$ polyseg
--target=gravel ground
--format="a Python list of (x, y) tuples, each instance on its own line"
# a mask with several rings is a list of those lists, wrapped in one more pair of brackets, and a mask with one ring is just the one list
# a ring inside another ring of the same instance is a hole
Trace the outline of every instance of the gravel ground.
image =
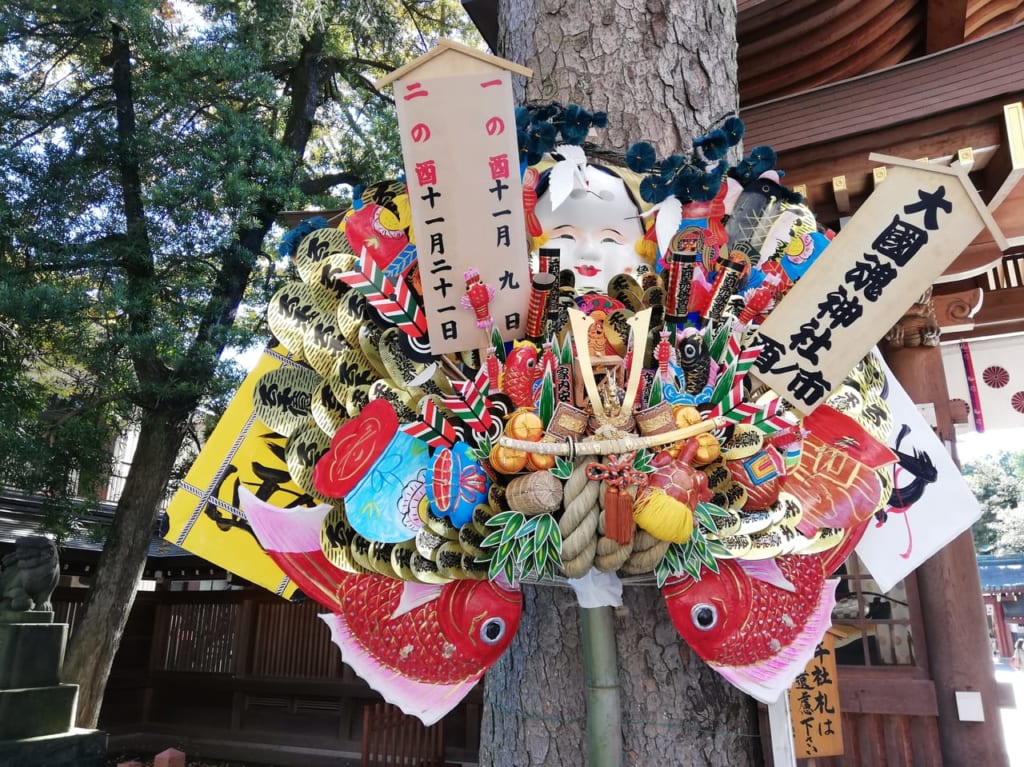
[[(263, 763), (249, 763), (221, 761), (193, 760), (186, 759), (186, 767), (273, 767), (275, 766)], [(126, 762), (138, 761), (145, 767), (153, 767), (153, 760), (151, 755), (147, 757), (142, 755), (129, 753), (121, 755), (107, 757), (107, 767), (115, 767), (119, 764)]]

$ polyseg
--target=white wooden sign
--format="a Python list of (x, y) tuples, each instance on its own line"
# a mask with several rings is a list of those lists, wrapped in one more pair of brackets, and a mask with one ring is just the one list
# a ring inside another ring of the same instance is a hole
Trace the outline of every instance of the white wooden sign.
[(511, 73), (525, 71), (516, 65), (446, 41), (443, 46), (390, 75), (393, 85), (431, 348), (434, 353), (455, 352), (485, 346), (490, 338), (477, 324), (478, 316), (461, 301), (467, 290), (466, 272), (471, 268), (479, 273), (480, 281), (495, 290), (489, 306), (491, 318), (505, 340), (524, 337), (530, 287), (529, 256), (522, 197)]
[(871, 195), (815, 263), (759, 328), (764, 349), (756, 364), (759, 377), (803, 413), (809, 413), (840, 385), (845, 376), (975, 237), (984, 226), (990, 226), (997, 242), (1004, 240), (963, 170), (872, 154), (871, 160), (893, 164), (884, 181)]

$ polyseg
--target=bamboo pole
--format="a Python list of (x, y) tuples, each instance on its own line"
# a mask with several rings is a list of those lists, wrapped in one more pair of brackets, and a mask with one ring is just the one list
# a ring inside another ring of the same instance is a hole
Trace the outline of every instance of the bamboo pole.
[(586, 720), (588, 751), (588, 764), (592, 767), (621, 767), (623, 754), (620, 690), (617, 659), (613, 609), (606, 606), (593, 608), (580, 608), (581, 633), (586, 691)]

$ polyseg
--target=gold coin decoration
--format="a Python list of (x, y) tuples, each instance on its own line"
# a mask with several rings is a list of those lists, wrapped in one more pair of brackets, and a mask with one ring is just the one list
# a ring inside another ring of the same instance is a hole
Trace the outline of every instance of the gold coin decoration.
[(364, 385), (350, 387), (345, 390), (345, 407), (350, 417), (357, 417), (370, 400), (369, 393), (369, 386)]
[(367, 386), (377, 378), (368, 361), (359, 349), (351, 346), (338, 357), (330, 377), (336, 382), (339, 387), (345, 389), (360, 386)]
[(351, 290), (341, 297), (336, 310), (337, 327), (350, 346), (357, 347), (359, 331), (362, 324), (366, 319), (366, 300), (364, 296), (355, 290)]
[(303, 340), (303, 353), (308, 364), (324, 377), (331, 375), (338, 359), (350, 348), (340, 334), (336, 326), (334, 317), (324, 314), (317, 314), (315, 320), (308, 325)]
[(343, 571), (359, 574), (364, 574), (372, 571), (357, 563), (351, 552), (351, 544), (356, 534), (347, 521), (344, 504), (339, 500), (332, 510), (326, 516), (321, 530), (320, 539), (321, 550), (327, 559), (334, 565)]
[(340, 279), (341, 275), (354, 270), (357, 257), (347, 252), (334, 252), (318, 264), (313, 278), (309, 283), (313, 298), (320, 306), (335, 313), (339, 304), (346, 294), (352, 289)]
[(318, 281), (318, 273), (322, 264), (327, 261), (332, 254), (336, 253), (351, 254), (352, 251), (344, 231), (336, 228), (325, 227), (314, 231), (304, 237), (297, 248), (293, 258), (298, 272), (304, 282), (311, 284)]
[[(367, 322), (358, 331), (358, 346), (378, 377), (385, 378), (389, 377), (389, 373), (383, 363), (379, 349), (381, 347), (383, 331), (375, 323)], [(401, 379), (396, 379), (397, 384), (402, 385)]]
[(261, 377), (253, 391), (253, 404), (255, 414), (263, 423), (276, 432), (285, 436), (289, 436), (302, 426), (311, 415), (312, 394), (319, 384), (320, 378), (314, 371), (304, 366), (287, 366), (270, 371)]
[(403, 331), (397, 328), (389, 328), (380, 335), (379, 356), (389, 378), (408, 388), (417, 388), (431, 394), (441, 394), (441, 390), (434, 378), (438, 368), (436, 363), (426, 364), (412, 360), (403, 351), (400, 340)]
[(291, 282), (278, 290), (270, 300), (267, 311), (268, 324), (272, 333), (288, 350), (296, 359), (303, 359), (303, 340), (308, 322), (318, 313), (310, 289), (305, 283)]
[(386, 379), (378, 379), (371, 384), (368, 390), (369, 400), (385, 399), (392, 405), (398, 418), (401, 423), (408, 423), (417, 420), (417, 407), (419, 398), (411, 396), (409, 392), (399, 389)]
[(331, 378), (325, 378), (313, 392), (311, 406), (312, 417), (319, 429), (327, 435), (332, 436), (349, 418), (343, 402), (343, 398), (339, 396), (337, 384), (332, 383)]
[(285, 453), (285, 459), (290, 475), (297, 485), (319, 502), (327, 501), (317, 491), (313, 484), (312, 477), (316, 462), (329, 450), (331, 438), (320, 429), (311, 417), (288, 438)]

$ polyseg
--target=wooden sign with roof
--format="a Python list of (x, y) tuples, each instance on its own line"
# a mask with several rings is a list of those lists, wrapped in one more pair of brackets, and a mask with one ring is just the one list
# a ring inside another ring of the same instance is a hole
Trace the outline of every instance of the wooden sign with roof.
[[(375, 82), (377, 87), (393, 85), (431, 350), (435, 354), (467, 350), (488, 345), (492, 325), (506, 341), (524, 336), (530, 281), (511, 74), (530, 75), (531, 70), (452, 41), (442, 40), (435, 49)], [(473, 306), (466, 300), (467, 289), (477, 284), (490, 298), (487, 307)]]
[(803, 413), (810, 413), (840, 385), (845, 376), (985, 227), (1004, 248), (1006, 240), (963, 169), (872, 153), (870, 160), (892, 166), (883, 182), (864, 203), (821, 256), (758, 329), (764, 348), (756, 364), (759, 377)]

